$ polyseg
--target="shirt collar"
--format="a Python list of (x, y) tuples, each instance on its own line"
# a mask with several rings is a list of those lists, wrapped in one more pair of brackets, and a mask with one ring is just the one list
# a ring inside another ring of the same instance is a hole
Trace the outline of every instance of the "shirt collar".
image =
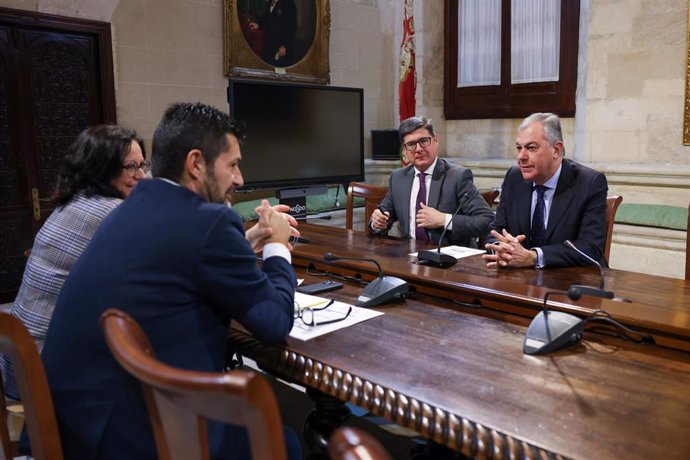
[(158, 177), (154, 179), (158, 179), (164, 181), (168, 183), (176, 186), (180, 186), (180, 184), (169, 179), (161, 177)]
[[(561, 164), (557, 170), (553, 175), (553, 176), (546, 181), (543, 185), (547, 187), (549, 191), (550, 190), (554, 190), (556, 187), (561, 173), (562, 167), (562, 162)], [(533, 190), (536, 185), (533, 181)]]

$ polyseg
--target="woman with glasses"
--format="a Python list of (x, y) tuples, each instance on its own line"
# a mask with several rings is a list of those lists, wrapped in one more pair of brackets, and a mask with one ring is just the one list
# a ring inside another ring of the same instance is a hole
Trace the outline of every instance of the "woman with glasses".
[[(72, 267), (90, 241), (103, 219), (128, 196), (139, 180), (146, 176), (149, 166), (144, 157), (144, 143), (135, 131), (112, 125), (97, 125), (84, 130), (67, 150), (61, 164), (53, 200), (57, 206), (38, 232), (29, 256), (19, 291), (12, 308), (11, 313), (26, 325), (40, 353), (59, 292)], [(0, 355), (5, 393), (13, 398), (18, 396), (13, 369), (10, 362)]]

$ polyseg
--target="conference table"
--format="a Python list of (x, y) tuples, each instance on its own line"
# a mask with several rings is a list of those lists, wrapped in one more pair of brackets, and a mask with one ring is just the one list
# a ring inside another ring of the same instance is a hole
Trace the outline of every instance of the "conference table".
[(304, 342), (290, 337), (285, 343), (263, 344), (236, 325), (230, 331), (231, 342), (268, 372), (337, 401), (355, 404), (447, 447), (478, 458), (687, 458), (690, 452), (690, 281), (605, 269), (606, 288), (629, 302), (584, 296), (576, 302), (557, 294), (550, 295), (547, 307), (584, 317), (601, 308), (627, 327), (654, 337), (656, 344), (639, 343), (638, 336), (607, 325), (586, 328), (580, 343), (545, 355), (523, 354), (524, 335), (531, 320), (542, 309), (544, 295), (550, 291), (563, 291), (573, 284), (599, 286), (599, 270), (591, 266), (551, 269), (487, 269), (480, 255), (459, 259), (456, 265), (446, 269), (418, 265), (411, 253), (429, 246), (389, 238), (373, 237), (363, 232), (302, 223), (299, 230), (309, 243), (296, 245), (292, 260), (299, 277), (307, 283), (333, 278), (344, 280), (344, 288), (323, 295), (353, 304), (366, 282), (379, 276), (377, 266), (369, 261), (350, 260), (327, 264), (323, 259), (325, 251), (344, 257), (374, 258), (386, 274), (406, 280), (411, 288), (407, 298), (376, 307), (383, 315)]

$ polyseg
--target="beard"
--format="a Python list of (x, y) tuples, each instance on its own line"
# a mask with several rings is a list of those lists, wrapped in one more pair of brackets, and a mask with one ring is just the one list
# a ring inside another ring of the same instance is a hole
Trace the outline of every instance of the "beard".
[(226, 203), (226, 196), (232, 197), (233, 187), (231, 187), (226, 190), (221, 190), (216, 177), (214, 169), (209, 169), (205, 177), (204, 189), (207, 201), (221, 204)]

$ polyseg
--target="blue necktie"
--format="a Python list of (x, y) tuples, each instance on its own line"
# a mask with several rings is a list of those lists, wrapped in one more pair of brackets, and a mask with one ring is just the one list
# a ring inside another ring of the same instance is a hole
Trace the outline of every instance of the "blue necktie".
[[(419, 183), (419, 189), (416, 200), (416, 207), (415, 216), (411, 216), (414, 220), (417, 214), (421, 208), (420, 203), (424, 203), (426, 206), (426, 192), (425, 173), (418, 173)], [(426, 232), (423, 227), (415, 226), (415, 236), (416, 240), (423, 241), (428, 241), (428, 237)]]
[(545, 209), (544, 194), (548, 187), (541, 185), (536, 185), (535, 187), (537, 194), (537, 198), (535, 207), (532, 218), (531, 229), (531, 247), (540, 247), (546, 242), (545, 219)]

